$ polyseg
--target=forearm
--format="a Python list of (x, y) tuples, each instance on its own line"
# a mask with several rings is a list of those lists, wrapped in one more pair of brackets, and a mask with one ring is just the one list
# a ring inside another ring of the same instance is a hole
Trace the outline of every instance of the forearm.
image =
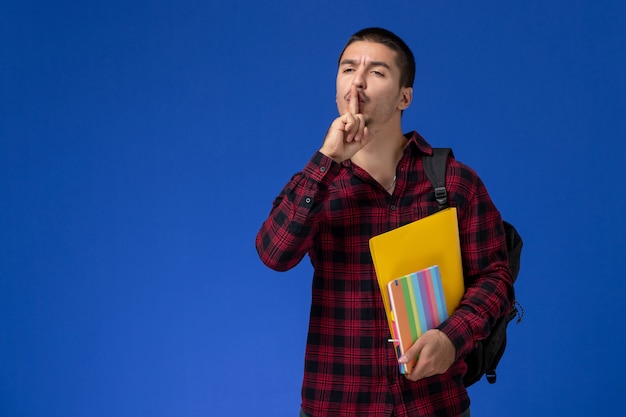
[(455, 346), (457, 359), (464, 356), (472, 350), (477, 342), (488, 337), (490, 329), (498, 319), (507, 313), (510, 308), (509, 290), (510, 274), (507, 268), (503, 268), (491, 274), (482, 276), (469, 286), (459, 306), (452, 316), (438, 328), (445, 333)]
[(280, 271), (288, 270), (298, 264), (311, 246), (319, 222), (323, 217), (323, 210), (324, 202), (328, 199), (329, 187), (342, 166), (318, 151), (310, 160), (302, 171), (294, 175), (275, 200), (270, 214), (263, 224), (256, 237), (256, 248), (261, 259), (268, 267)]
[(455, 346), (457, 359), (470, 352), (478, 341), (488, 337), (490, 329), (498, 319), (509, 311), (513, 292), (513, 285), (508, 264), (505, 235), (500, 215), (487, 195), (483, 185), (479, 182), (477, 193), (468, 206), (460, 215), (459, 221), (461, 237), (461, 246), (466, 289), (463, 299), (454, 314), (439, 327), (450, 339)]

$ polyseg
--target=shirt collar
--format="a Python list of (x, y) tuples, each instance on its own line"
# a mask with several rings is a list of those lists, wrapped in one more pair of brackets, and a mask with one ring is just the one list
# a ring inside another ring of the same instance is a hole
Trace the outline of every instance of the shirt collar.
[(432, 147), (417, 131), (412, 131), (404, 135), (408, 139), (409, 145), (407, 146), (413, 146), (417, 147), (418, 151), (424, 154), (428, 155), (432, 155)]
[[(433, 154), (432, 147), (417, 131), (412, 131), (404, 134), (408, 141), (407, 147), (413, 147), (417, 148), (418, 152), (431, 156)], [(343, 166), (348, 166), (352, 165), (352, 160), (348, 159), (342, 162)]]

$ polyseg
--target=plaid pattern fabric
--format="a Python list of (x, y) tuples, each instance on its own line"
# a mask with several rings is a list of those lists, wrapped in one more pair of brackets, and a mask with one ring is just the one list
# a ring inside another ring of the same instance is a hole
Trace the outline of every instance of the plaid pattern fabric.
[(448, 160), (447, 188), (451, 204), (457, 206), (466, 292), (457, 311), (439, 327), (456, 346), (457, 360), (446, 373), (415, 382), (409, 381), (400, 374), (392, 343), (387, 342), (390, 335), (368, 245), (371, 237), (436, 212), (438, 208), (432, 188), (422, 168), (421, 155), (433, 153), (430, 146), (417, 132), (407, 135), (409, 142), (397, 167), (396, 187), (392, 196), (367, 173), (349, 160), (339, 164), (319, 152), (315, 154), (302, 171), (294, 175), (275, 200), (270, 214), (257, 235), (256, 246), (261, 260), (272, 269), (283, 271), (292, 268), (308, 253), (314, 268), (312, 299), (302, 392), (302, 409), (314, 417), (423, 416), (456, 416), (469, 407), (469, 400), (462, 381), (466, 368), (463, 358), (476, 342), (487, 335), (490, 325), (510, 308), (509, 294), (512, 289), (501, 217), (491, 201), (483, 184), (473, 170), (453, 159)]

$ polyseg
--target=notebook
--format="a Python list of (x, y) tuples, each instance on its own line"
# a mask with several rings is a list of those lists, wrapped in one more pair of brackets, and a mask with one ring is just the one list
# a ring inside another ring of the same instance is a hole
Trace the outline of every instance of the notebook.
[[(392, 332), (393, 341), (396, 352), (398, 358), (404, 354), (422, 334), (428, 330), (436, 327), (448, 317), (448, 312), (441, 279), (439, 266), (435, 265), (425, 269), (391, 281), (387, 286), (393, 327)], [(400, 364), (400, 370), (401, 374), (410, 373), (416, 361), (414, 360), (406, 364)]]

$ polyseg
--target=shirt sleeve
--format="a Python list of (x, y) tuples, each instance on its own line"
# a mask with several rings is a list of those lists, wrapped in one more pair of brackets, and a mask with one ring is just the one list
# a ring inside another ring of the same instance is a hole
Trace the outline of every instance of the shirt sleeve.
[(323, 213), (323, 206), (329, 195), (329, 187), (341, 169), (341, 165), (330, 158), (317, 151), (306, 165), (302, 171), (295, 174), (274, 201), (271, 212), (263, 224), (256, 237), (256, 248), (260, 258), (269, 267), (278, 271), (285, 271), (292, 268), (299, 263), (312, 245), (317, 230), (316, 225)]
[(473, 177), (473, 192), (461, 199), (461, 204), (457, 208), (459, 212), (459, 227), (466, 291), (458, 308), (452, 316), (438, 327), (450, 338), (456, 349), (457, 359), (469, 353), (479, 341), (487, 337), (491, 328), (499, 318), (508, 312), (511, 306), (511, 296), (513, 292), (513, 284), (509, 268), (505, 234), (501, 216), (491, 200), (484, 185), (475, 173), (466, 167), (465, 169), (472, 175), (462, 174), (461, 177)]

